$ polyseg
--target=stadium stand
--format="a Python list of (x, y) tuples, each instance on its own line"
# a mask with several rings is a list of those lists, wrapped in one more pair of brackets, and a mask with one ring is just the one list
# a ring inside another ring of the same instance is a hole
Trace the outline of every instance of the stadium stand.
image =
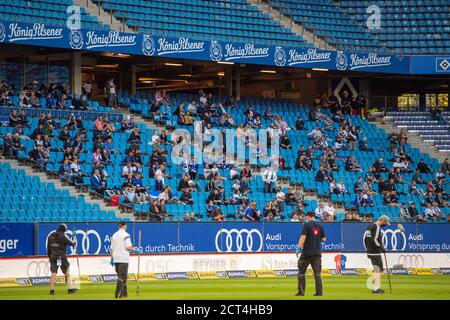
[(393, 118), (394, 123), (400, 128), (404, 128), (408, 131), (418, 133), (423, 140), (433, 142), (439, 151), (446, 152), (450, 151), (450, 116), (448, 112), (441, 112), (434, 110), (430, 112), (391, 112), (390, 114)]
[[(308, 47), (312, 45), (304, 41), (302, 37), (294, 34), (289, 30), (270, 18), (268, 14), (260, 12), (256, 7), (250, 5), (244, 0), (220, 1), (188, 0), (160, 0), (156, 1), (142, 0), (137, 1), (125, 0), (101, 0), (94, 3), (101, 3), (103, 9), (109, 12), (113, 12), (115, 17), (125, 21), (129, 27), (137, 28), (138, 32), (162, 36), (185, 37), (202, 40), (216, 40), (240, 42), (249, 42), (269, 45), (275, 43), (300, 47)], [(132, 1), (133, 6), (129, 5)]]
[[(65, 27), (68, 19), (73, 12), (67, 13), (67, 8), (75, 3), (71, 0), (62, 0), (55, 3), (55, 1), (47, 0), (42, 1), (40, 0), (8, 0), (8, 3), (3, 3), (0, 6), (0, 20), (17, 22), (38, 23), (44, 23), (49, 25)], [(89, 15), (84, 8), (81, 8), (81, 22), (84, 28), (95, 30), (110, 30), (109, 26), (99, 22), (96, 17)]]
[[(450, 171), (448, 162), (443, 164), (409, 145), (402, 132), (390, 135), (350, 109), (337, 105), (332, 110), (315, 108), (288, 100), (247, 97), (235, 102), (228, 97), (180, 92), (140, 91), (133, 96), (124, 90), (118, 92), (117, 100), (109, 94), (109, 106), (72, 94), (64, 84), (46, 86), (34, 81), (17, 93), (6, 82), (0, 82), (0, 144), (3, 157), (30, 164), (37, 170), (59, 179), (123, 209), (134, 212), (137, 218), (165, 221), (196, 219), (201, 221), (250, 219), (246, 214), (253, 200), (264, 215), (257, 220), (282, 221), (303, 217), (304, 211), (318, 209), (318, 200), (305, 199), (304, 195), (315, 195), (322, 201), (331, 200), (336, 206), (356, 215), (350, 218), (334, 209), (335, 221), (358, 220), (372, 220), (385, 213), (395, 221), (406, 218), (400, 205), (415, 206), (420, 212), (410, 211), (413, 220), (441, 221), (450, 211), (447, 201), (450, 183), (445, 180)], [(386, 16), (389, 33), (382, 31), (367, 32), (356, 17), (369, 2), (318, 0), (281, 0), (270, 2), (284, 13), (291, 12), (294, 20), (320, 37), (339, 44), (338, 49), (378, 52), (393, 50), (397, 53), (439, 53), (448, 51), (448, 18), (436, 9), (446, 5), (447, 1), (394, 1)], [(114, 0), (93, 1), (140, 33), (208, 40), (236, 41), (311, 47), (303, 39), (243, 0), (222, 1)], [(244, 134), (248, 128), (280, 129), (283, 133), (281, 155), (284, 165), (277, 173), (279, 190), (274, 189), (263, 179), (265, 168), (260, 166), (249, 167), (231, 160), (219, 163), (214, 168), (186, 163), (175, 165), (170, 158), (173, 148), (172, 133), (173, 129), (185, 129), (193, 135), (195, 119), (214, 128), (233, 128)], [(2, 189), (7, 190), (2, 203), (2, 221), (54, 221), (58, 219), (100, 221), (119, 219), (111, 212), (103, 211), (39, 181), (2, 163)], [(0, 18), (9, 21), (43, 22), (58, 26), (65, 26), (68, 15), (64, 9), (74, 1), (12, 1), (0, 7)], [(450, 151), (449, 113), (421, 112), (393, 112), (394, 122), (409, 131), (419, 131), (424, 140), (432, 140), (440, 151)], [(41, 207), (38, 200), (42, 195), (50, 203), (54, 197), (66, 197), (61, 202), (78, 203), (79, 207), (61, 206), (58, 214)], [(82, 21), (87, 29), (108, 30), (108, 26), (99, 23), (82, 8)], [(116, 111), (123, 106), (130, 112), (150, 121), (151, 126)], [(436, 216), (426, 216), (424, 209), (428, 205), (436, 212)], [(23, 215), (28, 208), (36, 208), (36, 216)], [(374, 1), (382, 8), (387, 8), (387, 1)], [(184, 188), (182, 179), (186, 174), (188, 179)], [(14, 189), (8, 188), (8, 180), (14, 183)], [(11, 194), (10, 190), (19, 190), (21, 194)], [(13, 208), (20, 200), (24, 205)], [(289, 192), (292, 201), (284, 199)], [(364, 97), (358, 96), (360, 105)]]
[[(329, 44), (336, 46), (338, 50), (403, 54), (444, 54), (450, 51), (450, 24), (447, 11), (441, 9), (449, 4), (447, 0), (417, 1), (366, 1), (346, 1), (320, 0), (312, 2), (308, 0), (276, 0), (267, 3), (271, 6)], [(146, 0), (133, 1), (133, 6), (129, 6), (131, 0), (97, 0), (92, 1), (137, 32), (161, 36), (184, 37), (202, 40), (216, 40), (240, 42), (249, 42), (264, 45), (275, 44), (307, 48), (314, 47), (313, 43), (308, 42), (288, 28), (283, 26), (266, 12), (262, 12), (245, 0), (222, 1), (182, 0), (173, 1), (165, 0), (152, 1)], [(67, 7), (74, 4), (73, 0), (66, 0), (55, 3), (51, 1), (35, 1), (13, 0), (0, 7), (0, 19), (7, 21), (43, 23), (56, 26), (66, 26), (66, 22), (71, 13), (66, 12)], [(97, 17), (88, 14), (85, 8), (81, 7), (81, 20), (83, 28), (95, 30), (110, 30), (110, 26), (98, 21)], [(370, 14), (365, 11), (371, 5), (377, 5), (381, 11), (381, 28), (366, 28), (366, 22)]]
[(414, 1), (401, 0), (393, 1), (345, 1), (336, 1), (336, 4), (350, 15), (354, 24), (364, 25), (369, 15), (366, 11), (370, 5), (375, 5), (381, 8), (382, 28), (369, 30), (369, 32), (381, 42), (390, 50), (398, 54), (442, 54), (450, 52), (450, 33), (449, 2), (446, 0), (432, 0), (426, 1), (422, 0)]
[[(123, 208), (130, 208), (140, 217), (169, 221), (186, 219), (186, 213), (192, 213), (201, 221), (214, 219), (241, 220), (249, 201), (255, 201), (259, 209), (267, 214), (266, 206), (278, 196), (274, 192), (265, 192), (262, 174), (264, 168), (253, 167), (253, 176), (248, 182), (249, 193), (242, 193), (233, 201), (235, 180), (230, 177), (232, 167), (241, 178), (244, 170), (237, 164), (233, 167), (232, 162), (218, 163), (211, 178), (208, 173), (212, 169), (202, 165), (195, 168), (196, 174), (192, 181), (198, 188), (189, 187), (185, 195), (179, 188), (179, 182), (186, 173), (191, 174), (192, 165), (185, 163), (180, 166), (171, 163), (172, 143), (170, 129), (183, 128), (193, 133), (193, 125), (185, 123), (193, 108), (198, 114), (192, 118), (223, 128), (242, 126), (237, 130), (245, 130), (243, 126), (255, 128), (281, 128), (286, 135), (281, 152), (285, 167), (278, 171), (278, 180), (288, 182), (282, 189), (283, 193), (296, 186), (306, 194), (314, 194), (324, 201), (331, 199), (333, 203), (347, 210), (356, 210), (366, 221), (385, 213), (395, 220), (401, 220), (399, 207), (403, 203), (414, 203), (417, 208), (423, 208), (429, 200), (432, 204), (439, 193), (447, 194), (450, 190), (448, 182), (435, 175), (441, 167), (438, 161), (401, 142), (395, 142), (382, 130), (358, 116), (310, 109), (307, 105), (299, 105), (287, 100), (255, 98), (244, 98), (235, 103), (227, 98), (201, 94), (171, 93), (144, 91), (135, 96), (119, 91), (118, 105), (129, 106), (130, 110), (167, 127), (167, 138), (161, 138), (161, 130), (152, 130), (142, 123), (136, 124), (132, 118), (110, 112), (33, 108), (17, 109), (17, 96), (5, 100), (13, 106), (3, 106), (0, 113), (8, 127), (1, 127), (5, 156), (28, 161), (37, 157), (32, 153), (44, 141), (36, 135), (50, 135), (49, 144), (39, 163), (49, 175), (61, 173), (60, 177), (96, 193), (99, 189), (106, 201), (110, 201), (113, 194), (118, 194)], [(275, 210), (274, 221), (289, 220), (294, 212), (315, 209), (318, 204), (316, 200), (305, 200), (303, 195), (298, 194), (303, 206), (283, 200), (276, 204), (284, 210)], [(74, 180), (72, 171), (66, 172), (63, 162), (67, 156), (70, 162), (77, 156), (80, 161), (80, 170), (86, 175)], [(206, 205), (213, 188), (222, 189), (223, 199), (215, 206)], [(420, 191), (412, 190), (408, 182), (412, 180), (419, 180), (415, 188), (423, 191), (433, 187), (425, 184), (429, 180), (435, 186), (430, 200)], [(395, 179), (387, 186), (395, 191), (395, 200), (379, 188), (379, 180)], [(420, 179), (413, 175), (417, 159), (423, 159), (430, 169), (422, 171)], [(104, 186), (92, 184), (92, 171), (97, 168)], [(161, 174), (166, 176), (163, 187), (169, 186), (171, 190), (163, 192), (156, 181)], [(446, 200), (442, 198), (439, 202), (440, 211), (446, 214), (450, 213)], [(379, 158), (384, 158), (386, 169), (372, 169)], [(322, 129), (318, 139), (310, 138), (317, 126)], [(72, 111), (81, 118), (80, 124), (70, 120)], [(335, 186), (341, 180), (347, 192), (337, 191)], [(337, 213), (336, 222), (346, 219), (344, 213)], [(8, 219), (21, 219), (19, 211)], [(20, 143), (14, 144), (15, 134), (20, 136)], [(69, 95), (63, 105), (72, 105)], [(403, 149), (401, 154), (397, 149), (398, 143)], [(324, 168), (323, 178), (317, 172)], [(160, 173), (160, 165), (166, 166)], [(127, 170), (136, 173), (129, 176)], [(215, 215), (210, 212), (219, 208)], [(48, 129), (50, 123), (56, 128)], [(74, 154), (75, 147), (81, 151)], [(207, 118), (203, 113), (208, 110)], [(400, 172), (393, 172), (398, 167)], [(25, 117), (20, 114), (23, 109)]]
[(55, 222), (59, 221), (78, 222), (86, 222), (117, 221), (113, 211), (106, 212), (101, 210), (97, 205), (92, 205), (85, 202), (84, 197), (76, 197), (70, 196), (68, 190), (58, 190), (53, 183), (46, 184), (41, 182), (39, 177), (31, 177), (26, 175), (24, 169), (12, 169), (8, 162), (0, 163), (0, 190), (2, 190), (0, 197), (0, 222)]
[(314, 2), (307, 0), (278, 0), (269, 2), (272, 7), (278, 7), (286, 15), (291, 12), (293, 20), (331, 44), (337, 46), (338, 50), (344, 50), (366, 52), (364, 51), (375, 52), (388, 52), (379, 41), (372, 36), (362, 27), (353, 21), (349, 15), (336, 6), (332, 0), (319, 0)]
[[(345, 209), (357, 207), (362, 215), (378, 215), (384, 212), (394, 218), (399, 218), (399, 210), (397, 206), (401, 203), (415, 203), (417, 208), (421, 208), (424, 204), (424, 196), (417, 194), (411, 194), (409, 183), (413, 177), (413, 172), (402, 172), (402, 183), (397, 184), (398, 198), (398, 204), (392, 205), (385, 205), (383, 195), (379, 193), (373, 196), (374, 206), (362, 207), (358, 205), (357, 199), (358, 195), (352, 189), (360, 176), (366, 178), (370, 175), (369, 170), (380, 156), (385, 159), (389, 170), (398, 155), (397, 151), (391, 152), (389, 138), (385, 132), (357, 116), (346, 115), (344, 119), (349, 120), (356, 126), (360, 139), (358, 144), (360, 149), (364, 136), (367, 142), (367, 150), (337, 151), (337, 162), (340, 168), (332, 173), (334, 179), (343, 181), (349, 192), (348, 194), (330, 194), (330, 182), (316, 182), (315, 173), (319, 169), (322, 152), (314, 149), (312, 159), (313, 171), (293, 170), (280, 170), (279, 176), (288, 177), (291, 185), (302, 185), (303, 191), (316, 193), (319, 197), (330, 197), (336, 203), (342, 203)], [(270, 106), (273, 113), (281, 116), (290, 128), (295, 127), (298, 117), (302, 119), (304, 123), (305, 130), (291, 130), (287, 133), (292, 146), (292, 150), (282, 150), (281, 154), (286, 161), (286, 166), (294, 168), (296, 156), (295, 152), (302, 146), (315, 145), (305, 137), (305, 131), (309, 132), (315, 127), (316, 123), (308, 120), (310, 111), (306, 105), (298, 105), (286, 100), (273, 100), (250, 98), (244, 98), (236, 104), (236, 107), (229, 110), (230, 115), (236, 124), (249, 122), (243, 112), (252, 106), (254, 111), (262, 115), (266, 109)], [(192, 127), (180, 124), (180, 117), (171, 115), (174, 109), (164, 107), (164, 111), (156, 110), (152, 107), (151, 92), (141, 92), (138, 96), (131, 97), (126, 93), (119, 95), (120, 104), (129, 104), (131, 111), (139, 113), (145, 117), (151, 117), (155, 121), (166, 124), (170, 127), (183, 128), (192, 132)], [(425, 181), (435, 179), (434, 175), (440, 168), (440, 163), (406, 144), (404, 153), (413, 159), (423, 158), (429, 165), (431, 169), (429, 173), (422, 174)], [(185, 109), (190, 100), (199, 103), (198, 96), (186, 94), (178, 94), (170, 97), (171, 105), (175, 106), (182, 105)], [(259, 188), (252, 189), (252, 199), (258, 200), (258, 204), (270, 200), (263, 192), (262, 188), (263, 182), (256, 177), (256, 184)], [(361, 165), (362, 172), (347, 172), (343, 164), (348, 156), (353, 156)], [(327, 133), (328, 141), (337, 141), (339, 123), (334, 123)], [(267, 128), (274, 121), (261, 116), (261, 126)], [(185, 212), (184, 208), (174, 205), (167, 208), (172, 212)], [(225, 181), (225, 194), (232, 193), (231, 182)], [(214, 103), (226, 105), (226, 98), (215, 97)], [(381, 172), (377, 180), (383, 178), (387, 180), (390, 172)], [(227, 213), (236, 211), (235, 207), (226, 206)], [(193, 206), (193, 211), (203, 211), (202, 207)], [(418, 184), (417, 188), (425, 190), (425, 185)], [(378, 192), (377, 186), (374, 182), (373, 191)], [(198, 199), (200, 203), (205, 201), (204, 197)], [(343, 216), (339, 215), (337, 220), (343, 220)], [(294, 208), (287, 206), (287, 212)], [(146, 206), (137, 209), (147, 210)], [(448, 191), (448, 183), (444, 188)], [(224, 177), (228, 172), (221, 173)], [(446, 213), (448, 208), (442, 208)], [(330, 112), (324, 111), (330, 116)], [(194, 203), (198, 202), (196, 197)]]

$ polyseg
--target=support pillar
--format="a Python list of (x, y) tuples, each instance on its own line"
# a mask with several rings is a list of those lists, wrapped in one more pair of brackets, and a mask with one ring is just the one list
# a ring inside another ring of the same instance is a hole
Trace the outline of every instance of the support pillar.
[(71, 90), (73, 94), (77, 94), (80, 95), (82, 94), (81, 75), (81, 52), (76, 52), (72, 53), (71, 65), (72, 69), (71, 78)]
[(131, 66), (131, 92), (133, 95), (136, 94), (136, 68), (133, 64), (133, 66)]
[(240, 80), (240, 73), (236, 68), (235, 75), (235, 89), (236, 89), (235, 93), (235, 97), (236, 101), (239, 101), (241, 96)]
[(228, 96), (232, 96), (233, 94), (233, 71), (232, 73), (233, 68), (232, 67), (229, 67), (225, 68), (225, 94)]

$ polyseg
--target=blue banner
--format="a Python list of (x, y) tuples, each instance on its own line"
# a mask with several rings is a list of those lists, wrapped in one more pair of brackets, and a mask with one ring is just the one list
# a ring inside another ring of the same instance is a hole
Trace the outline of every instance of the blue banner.
[(0, 257), (28, 256), (33, 255), (34, 253), (34, 225), (25, 223), (2, 223), (0, 226)]
[[(138, 235), (141, 230), (141, 247), (144, 253), (150, 254), (185, 253), (270, 252), (293, 252), (301, 234), (302, 224), (298, 223), (254, 223), (250, 222), (196, 223), (181, 223), (129, 223), (127, 231), (131, 234), (133, 246), (138, 246)], [(389, 251), (408, 252), (450, 252), (450, 224), (420, 224), (404, 223), (404, 233), (394, 225), (382, 228), (383, 242)], [(59, 224), (37, 224), (37, 234), (34, 238), (34, 224), (6, 224), (0, 224), (0, 255), (4, 257), (39, 255), (46, 255), (46, 246), (48, 235), (56, 230)], [(109, 254), (112, 235), (117, 231), (117, 225), (113, 223), (75, 223), (69, 225), (69, 229), (66, 234), (70, 238), (77, 237), (77, 248), (68, 248), (67, 254), (71, 255), (77, 253), (81, 255)], [(326, 242), (322, 244), (322, 251), (327, 252), (364, 252), (363, 234), (369, 223), (323, 223), (326, 236)]]
[(373, 53), (364, 53), (320, 50), (312, 48), (300, 48), (276, 46), (267, 46), (250, 43), (233, 43), (218, 41), (208, 41), (192, 39), (186, 37), (174, 38), (143, 34), (124, 33), (115, 31), (73, 30), (66, 28), (51, 26), (40, 23), (31, 24), (0, 21), (0, 43), (7, 43), (60, 48), (150, 56), (189, 59), (206, 61), (246, 63), (282, 67), (305, 68), (318, 68), (343, 71), (395, 73), (400, 74), (410, 74), (410, 57)]
[(410, 71), (411, 74), (443, 74), (450, 75), (450, 55), (448, 56), (414, 56), (410, 57), (411, 70)]

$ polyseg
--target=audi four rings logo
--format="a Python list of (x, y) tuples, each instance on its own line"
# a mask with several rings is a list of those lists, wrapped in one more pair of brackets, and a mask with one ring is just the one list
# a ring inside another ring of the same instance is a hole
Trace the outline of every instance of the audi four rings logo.
[(404, 251), (406, 247), (407, 241), (405, 233), (401, 231), (398, 229), (395, 230), (389, 229), (385, 230), (382, 230), (382, 238), (383, 244), (388, 250), (397, 251)]
[[(99, 254), (101, 249), (101, 238), (97, 231), (93, 230), (77, 230), (73, 231), (69, 230), (65, 232), (66, 236), (71, 239), (75, 235), (76, 238), (78, 254), (82, 255), (95, 254)], [(74, 247), (70, 247), (70, 255), (74, 255), (76, 252)], [(48, 238), (52, 232), (47, 235), (46, 241), (46, 247), (48, 242)], [(81, 243), (81, 249), (79, 244)]]
[[(259, 230), (255, 229), (236, 229), (234, 228), (229, 230), (222, 228), (217, 233), (215, 239), (215, 244), (217, 252), (250, 252), (261, 251), (263, 246), (263, 239), (262, 235)], [(224, 244), (226, 250), (222, 250), (222, 243)], [(223, 241), (220, 241), (222, 237)]]
[(48, 261), (32, 261), (28, 264), (27, 269), (27, 276), (30, 277), (37, 277), (48, 276), (50, 273), (50, 266)]
[(400, 264), (404, 266), (404, 268), (420, 268), (424, 266), (424, 259), (422, 255), (410, 254), (401, 254), (398, 260), (398, 264)]
[[(407, 241), (405, 233), (401, 231), (398, 229), (395, 230), (389, 229), (385, 230), (381, 230), (382, 236), (382, 241), (384, 246), (387, 250), (396, 251), (404, 251), (406, 247)], [(364, 236), (363, 238), (363, 245), (365, 249), (367, 249), (364, 240)]]

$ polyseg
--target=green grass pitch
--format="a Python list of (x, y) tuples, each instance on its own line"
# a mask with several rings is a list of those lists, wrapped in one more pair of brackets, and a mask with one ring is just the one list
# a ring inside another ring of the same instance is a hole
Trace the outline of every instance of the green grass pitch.
[[(323, 299), (370, 300), (378, 299), (399, 300), (405, 299), (422, 300), (450, 300), (450, 276), (444, 275), (393, 275), (391, 278), (393, 293), (389, 293), (388, 279), (383, 275), (382, 286), (386, 292), (384, 295), (376, 295), (371, 293), (366, 285), (368, 277), (360, 276), (323, 277), (324, 297), (314, 297), (314, 281), (312, 276), (307, 277), (306, 295), (302, 297), (295, 297), (297, 282), (296, 277), (276, 278), (260, 278), (205, 280), (183, 280), (140, 282), (140, 295), (136, 295), (136, 282), (130, 282), (128, 286), (129, 295), (128, 299), (189, 300), (203, 299), (208, 300), (231, 300), (248, 299), (253, 300), (300, 299), (310, 299), (319, 300)], [(54, 297), (50, 296), (48, 286), (9, 288), (0, 288), (0, 300), (15, 299), (27, 299), (50, 300), (56, 299), (67, 300), (105, 300), (114, 298), (115, 283), (103, 283), (101, 284), (82, 284), (80, 289), (75, 295), (68, 295), (65, 285), (60, 284), (56, 286), (56, 293)]]

